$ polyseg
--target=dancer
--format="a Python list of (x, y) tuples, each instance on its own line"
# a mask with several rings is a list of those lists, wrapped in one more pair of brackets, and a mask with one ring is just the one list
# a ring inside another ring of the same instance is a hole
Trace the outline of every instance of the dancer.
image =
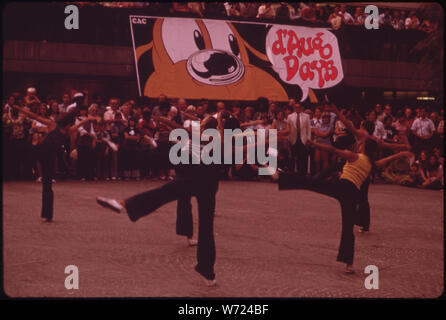
[[(148, 215), (164, 205), (172, 201), (190, 201), (190, 197), (196, 197), (198, 204), (199, 225), (198, 229), (197, 262), (195, 269), (204, 279), (206, 286), (216, 286), (214, 267), (216, 255), (213, 228), (215, 209), (216, 194), (218, 190), (220, 165), (211, 164), (207, 165), (200, 162), (200, 164), (183, 164), (177, 165), (177, 175), (174, 180), (158, 188), (135, 195), (126, 199), (119, 200), (97, 196), (97, 203), (120, 214), (125, 210), (130, 220), (134, 222), (143, 217)], [(203, 120), (200, 126), (202, 132), (206, 129), (218, 129), (220, 133), (220, 139), (223, 146), (223, 133), (224, 123), (220, 112), (216, 119), (212, 115)], [(180, 217), (180, 221), (176, 220), (186, 235), (190, 235), (192, 231), (192, 216)], [(187, 143), (186, 147), (193, 158), (195, 148)], [(166, 122), (171, 121), (166, 118), (158, 118)], [(239, 147), (244, 150), (252, 145)], [(173, 122), (168, 124), (173, 127), (177, 127)], [(201, 144), (198, 149), (201, 155)], [(265, 142), (269, 143), (269, 137)]]
[(77, 108), (72, 109), (70, 112), (62, 116), (56, 121), (46, 118), (40, 116), (19, 106), (15, 105), (14, 107), (31, 118), (36, 120), (48, 126), (48, 132), (42, 144), (42, 151), (40, 154), (40, 160), (42, 171), (42, 198), (41, 221), (45, 223), (49, 223), (53, 222), (53, 214), (54, 194), (52, 190), (52, 182), (53, 180), (57, 155), (60, 149), (64, 144), (68, 135), (76, 130), (81, 125), (89, 121), (97, 120), (97, 117), (89, 117), (80, 122), (76, 125), (73, 125)]
[(346, 160), (339, 180), (333, 182), (307, 177), (301, 174), (284, 173), (278, 170), (273, 177), (278, 180), (279, 190), (300, 189), (304, 189), (323, 194), (336, 199), (340, 202), (342, 217), (342, 229), (341, 238), (337, 260), (346, 264), (346, 273), (353, 273), (354, 241), (353, 227), (355, 223), (356, 207), (360, 199), (360, 191), (362, 185), (369, 175), (374, 166), (384, 166), (391, 161), (401, 158), (413, 156), (410, 152), (401, 152), (380, 160), (376, 160), (378, 149), (378, 145), (374, 140), (368, 139), (364, 143), (364, 147), (363, 152), (359, 153), (338, 149), (331, 146), (309, 141), (308, 145), (315, 147), (334, 153), (338, 156)]
[[(375, 127), (374, 123), (370, 121), (363, 121), (361, 124), (359, 129), (355, 127), (351, 121), (347, 119), (343, 113), (339, 111), (335, 104), (331, 104), (327, 109), (327, 110), (335, 113), (338, 118), (354, 136), (355, 140), (355, 144), (352, 151), (359, 153), (363, 153), (364, 151), (365, 142), (370, 139), (376, 142), (381, 149), (387, 149), (395, 151), (409, 150), (411, 149), (410, 145), (403, 144), (389, 143), (383, 141), (373, 136), (373, 134)], [(364, 233), (370, 231), (370, 205), (368, 199), (368, 193), (370, 182), (370, 174), (361, 186), (357, 208), (358, 213), (356, 222), (355, 223), (360, 227), (359, 232)], [(321, 178), (335, 171), (339, 171), (342, 167), (344, 163), (339, 163), (332, 167), (331, 167), (315, 176)]]
[[(193, 239), (193, 220), (191, 198), (193, 198), (190, 195), (179, 198), (177, 202), (177, 209), (176, 211), (177, 215), (176, 222), (176, 234), (182, 236), (186, 236), (187, 240), (189, 246), (197, 246), (198, 242), (196, 239)], [(166, 117), (160, 116), (153, 116), (153, 118), (162, 123), (168, 127), (172, 129), (181, 128), (186, 130), (189, 134), (189, 138), (191, 138), (192, 128), (198, 124), (200, 128), (201, 133), (206, 129), (205, 125), (208, 118), (203, 119), (199, 125), (197, 122), (193, 122), (190, 126), (184, 128), (176, 122)], [(176, 166), (175, 169), (176, 176), (179, 177), (184, 174), (180, 167)], [(186, 113), (180, 112), (184, 115)]]
[[(120, 213), (125, 209), (130, 220), (134, 222), (143, 217), (148, 215), (164, 205), (172, 201), (180, 201), (186, 199), (190, 201), (190, 197), (196, 197), (198, 204), (199, 223), (197, 253), (197, 262), (195, 269), (204, 279), (206, 286), (216, 286), (214, 267), (216, 254), (213, 227), (216, 194), (218, 190), (219, 180), (219, 167), (215, 165), (206, 165), (201, 164), (177, 165), (178, 173), (174, 180), (158, 188), (135, 195), (126, 199), (117, 200), (103, 197), (97, 197), (97, 201), (100, 205)], [(202, 123), (205, 129), (212, 128), (216, 129), (218, 124), (216, 119), (211, 117)], [(183, 219), (192, 225), (192, 220), (190, 216), (190, 219)]]

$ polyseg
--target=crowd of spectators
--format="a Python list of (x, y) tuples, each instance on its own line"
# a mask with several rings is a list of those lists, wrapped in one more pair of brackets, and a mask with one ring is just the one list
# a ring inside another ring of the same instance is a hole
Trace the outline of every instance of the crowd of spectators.
[[(364, 11), (365, 6), (349, 6), (345, 4), (334, 4), (311, 2), (266, 2), (262, 3), (250, 2), (174, 2), (170, 3), (150, 2), (69, 2), (84, 6), (99, 6), (123, 8), (146, 8), (154, 14), (161, 13), (184, 16), (216, 18), (241, 18), (251, 20), (257, 19), (262, 20), (278, 20), (291, 23), (304, 21), (308, 23), (326, 24), (336, 30), (345, 26), (362, 26), (367, 15)], [(430, 33), (439, 27), (438, 21), (432, 21), (425, 19), (415, 10), (406, 10), (382, 8), (378, 4), (379, 14), (379, 28), (392, 28), (396, 30), (417, 29)]]
[[(191, 103), (182, 98), (172, 99), (162, 95), (156, 99), (141, 97), (134, 100), (122, 101), (115, 96), (106, 101), (99, 95), (87, 98), (81, 91), (72, 95), (65, 93), (61, 97), (49, 96), (44, 100), (39, 99), (36, 88), (28, 88), (25, 93), (15, 92), (8, 97), (4, 104), (2, 117), (3, 127), (3, 169), (4, 179), (11, 180), (23, 179), (41, 181), (41, 170), (39, 162), (40, 145), (48, 132), (48, 126), (41, 122), (30, 118), (23, 110), (30, 111), (44, 118), (55, 121), (63, 114), (78, 106), (78, 112), (73, 132), (59, 153), (55, 170), (58, 179), (103, 180), (157, 179), (166, 180), (173, 179), (174, 171), (168, 157), (171, 144), (169, 137), (170, 131), (179, 126), (189, 128), (193, 121), (201, 121), (207, 117), (220, 116), (225, 122), (225, 129), (278, 129), (278, 166), (285, 170), (294, 171), (303, 163), (309, 163), (306, 173), (315, 175), (340, 161), (324, 151), (309, 149), (296, 152), (296, 131), (307, 130), (306, 139), (311, 139), (340, 148), (354, 148), (355, 138), (333, 111), (333, 106), (329, 103), (316, 104), (306, 109), (294, 99), (280, 103), (262, 97), (253, 103), (210, 101), (204, 99)], [(444, 113), (429, 110), (423, 106), (401, 108), (394, 110), (391, 105), (377, 104), (373, 107), (338, 106), (339, 111), (358, 128), (366, 120), (374, 124), (373, 136), (385, 142), (410, 145), (415, 157), (409, 160), (396, 160), (375, 175), (376, 179), (408, 186), (438, 189), (443, 188), (443, 157)], [(230, 179), (259, 180), (257, 164), (248, 164), (245, 156), (244, 163), (224, 167), (224, 177)], [(384, 149), (382, 156), (387, 156), (390, 151)], [(301, 121), (296, 127), (296, 117)]]

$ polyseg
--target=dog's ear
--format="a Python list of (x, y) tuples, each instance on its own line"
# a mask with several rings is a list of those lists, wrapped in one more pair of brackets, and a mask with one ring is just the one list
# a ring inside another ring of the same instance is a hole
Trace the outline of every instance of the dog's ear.
[(153, 45), (153, 41), (149, 41), (151, 42), (140, 46), (135, 49), (136, 56), (136, 60), (139, 61), (139, 58), (145, 53), (152, 49)]
[[(256, 57), (261, 60), (269, 63), (269, 60), (265, 53), (261, 52), (262, 48), (264, 52), (265, 43), (264, 40), (266, 37), (268, 31), (271, 26), (267, 29), (268, 26), (262, 25), (242, 24), (238, 24), (236, 31), (237, 35), (243, 44), (244, 47)], [(252, 37), (252, 34), (256, 34), (256, 37)], [(244, 39), (249, 39), (249, 42)], [(235, 29), (234, 27), (231, 28)]]

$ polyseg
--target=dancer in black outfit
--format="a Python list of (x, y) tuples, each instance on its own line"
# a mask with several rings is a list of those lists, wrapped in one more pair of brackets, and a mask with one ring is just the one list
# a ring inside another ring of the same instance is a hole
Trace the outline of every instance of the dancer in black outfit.
[[(206, 165), (201, 164), (178, 165), (176, 179), (158, 188), (144, 192), (123, 200), (118, 200), (101, 197), (97, 197), (97, 202), (101, 205), (120, 213), (125, 209), (131, 221), (135, 222), (142, 217), (146, 216), (153, 212), (160, 207), (172, 201), (190, 201), (190, 197), (196, 197), (198, 204), (199, 224), (197, 254), (197, 264), (194, 269), (205, 279), (206, 285), (211, 286), (217, 285), (214, 271), (215, 257), (215, 244), (213, 226), (215, 207), (215, 197), (218, 190), (219, 180), (219, 165)], [(177, 228), (177, 232), (180, 231), (189, 235), (192, 231), (192, 217), (182, 216), (177, 223), (183, 225)], [(215, 118), (210, 117), (202, 122), (203, 129), (216, 128), (218, 124)]]
[[(178, 210), (177, 225), (177, 233), (189, 236), (192, 232), (192, 216), (181, 211), (185, 201), (190, 203), (190, 197), (196, 197), (198, 202), (199, 224), (197, 254), (197, 263), (195, 270), (204, 278), (206, 285), (211, 286), (216, 285), (214, 269), (216, 254), (213, 227), (215, 208), (215, 197), (218, 190), (220, 165), (190, 164), (177, 165), (177, 175), (175, 180), (155, 189), (141, 193), (126, 199), (117, 200), (103, 197), (97, 197), (97, 201), (100, 205), (120, 213), (125, 209), (130, 220), (134, 222), (140, 218), (148, 215), (165, 204), (172, 201), (180, 201)], [(224, 139), (223, 130), (223, 123), (220, 112), (216, 119), (210, 116), (201, 122), (201, 131), (210, 128), (219, 130), (222, 144)], [(158, 117), (158, 120), (169, 122), (167, 118)], [(170, 127), (176, 127), (172, 122)], [(247, 145), (241, 149), (247, 149)]]
[(275, 173), (274, 178), (279, 181), (279, 190), (300, 189), (304, 189), (316, 192), (334, 198), (340, 202), (342, 217), (342, 229), (341, 238), (337, 260), (346, 264), (346, 273), (353, 273), (352, 267), (354, 254), (354, 240), (353, 227), (355, 223), (357, 212), (356, 208), (361, 198), (360, 191), (362, 185), (369, 175), (373, 166), (383, 166), (396, 159), (413, 156), (410, 152), (402, 152), (380, 160), (375, 160), (378, 152), (378, 144), (374, 141), (369, 139), (364, 142), (364, 151), (360, 153), (356, 153), (346, 150), (341, 150), (330, 146), (309, 141), (309, 145), (334, 153), (346, 160), (340, 179), (335, 181), (329, 181), (307, 177), (301, 174), (287, 174), (279, 171)]
[[(331, 104), (328, 110), (334, 112), (338, 118), (354, 136), (355, 140), (353, 151), (360, 153), (364, 152), (364, 148), (366, 140), (371, 140), (375, 141), (380, 149), (386, 149), (396, 151), (410, 150), (411, 146), (403, 144), (389, 143), (383, 141), (373, 136), (375, 125), (373, 122), (367, 121), (363, 121), (359, 129), (355, 127), (351, 121), (346, 118), (344, 114), (339, 111), (335, 104)], [(368, 191), (371, 180), (369, 175), (361, 186), (359, 196), (358, 204), (356, 209), (358, 213), (355, 223), (360, 227), (359, 232), (368, 232), (370, 227), (370, 206), (368, 198)], [(326, 177), (336, 171), (340, 171), (344, 164), (343, 162), (342, 162), (330, 167), (315, 176), (319, 179)]]
[[(199, 242), (195, 239), (193, 239), (193, 224), (192, 205), (191, 203), (192, 197), (188, 195), (178, 199), (177, 203), (177, 207), (176, 214), (177, 212), (176, 225), (176, 234), (182, 236), (186, 236), (189, 246), (196, 246)], [(192, 132), (192, 126), (187, 127), (189, 128), (184, 128), (175, 121), (169, 119), (169, 118), (161, 116), (153, 116), (154, 119), (163, 123), (167, 127), (171, 129), (179, 128), (184, 129), (189, 133), (189, 138), (191, 138)], [(175, 166), (176, 177), (181, 177), (185, 176), (184, 169), (182, 166)], [(203, 122), (203, 126), (201, 126), (200, 131), (202, 131), (206, 128), (204, 126), (205, 122)]]
[(73, 108), (71, 112), (60, 117), (56, 122), (50, 119), (42, 117), (18, 106), (14, 106), (14, 107), (28, 116), (48, 126), (49, 132), (45, 138), (41, 147), (42, 149), (40, 161), (42, 169), (42, 198), (41, 221), (44, 222), (49, 223), (53, 221), (53, 214), (54, 194), (52, 188), (52, 181), (54, 177), (56, 159), (60, 150), (65, 143), (69, 133), (74, 131), (81, 125), (89, 121), (96, 120), (92, 118), (88, 118), (74, 126), (73, 125), (77, 108)]

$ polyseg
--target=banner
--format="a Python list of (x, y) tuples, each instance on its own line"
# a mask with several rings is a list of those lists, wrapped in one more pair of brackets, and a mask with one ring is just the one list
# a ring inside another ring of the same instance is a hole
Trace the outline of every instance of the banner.
[(173, 98), (199, 99), (256, 100), (261, 96), (277, 101), (286, 101), (295, 96), (302, 101), (306, 100), (310, 89), (325, 89), (336, 85), (344, 78), (337, 39), (328, 29), (249, 22), (233, 22), (221, 20), (186, 18), (172, 18), (141, 16), (129, 16), (139, 92), (139, 94), (157, 98), (161, 93)]

